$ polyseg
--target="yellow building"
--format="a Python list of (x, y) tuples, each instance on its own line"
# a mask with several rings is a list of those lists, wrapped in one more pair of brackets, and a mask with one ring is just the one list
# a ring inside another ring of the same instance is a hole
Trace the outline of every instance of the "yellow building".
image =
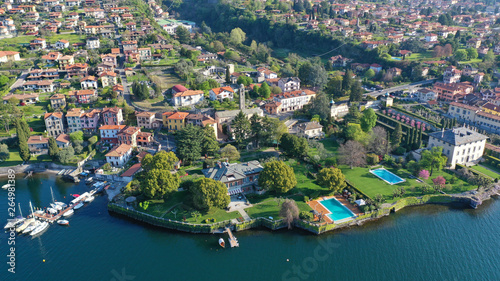
[(186, 112), (173, 112), (175, 113), (169, 112), (165, 112), (163, 115), (163, 124), (165, 128), (169, 131), (175, 131), (180, 130), (184, 128), (186, 124), (186, 117), (190, 114)]
[(489, 103), (485, 103), (482, 108), (484, 112), (495, 115), (500, 116), (500, 106), (496, 106), (495, 104)]

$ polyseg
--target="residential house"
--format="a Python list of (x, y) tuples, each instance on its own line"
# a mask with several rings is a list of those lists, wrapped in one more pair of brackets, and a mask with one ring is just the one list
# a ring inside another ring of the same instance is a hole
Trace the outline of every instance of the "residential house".
[[(177, 92), (173, 94), (172, 99), (174, 106), (187, 106), (194, 105), (204, 100), (204, 92), (200, 90), (188, 90), (181, 92)], [(225, 87), (228, 88), (232, 90), (233, 89), (229, 87)], [(219, 89), (221, 88), (216, 88)]]
[(460, 82), (462, 71), (458, 70), (455, 66), (448, 66), (443, 73), (443, 82), (447, 84)]
[(63, 55), (63, 56), (59, 58), (58, 65), (59, 63), (59, 69), (63, 70), (66, 69), (67, 66), (74, 64), (74, 56), (72, 55)]
[(433, 85), (433, 89), (438, 95), (438, 99), (445, 101), (455, 101), (468, 94), (473, 92), (473, 86), (469, 84), (463, 83), (459, 83), (447, 84), (438, 82)]
[(117, 133), (118, 143), (119, 145), (124, 144), (131, 145), (132, 147), (136, 147), (137, 145), (137, 136), (141, 129), (140, 127), (127, 126), (121, 130)]
[(286, 78), (282, 78), (278, 80), (278, 86), (282, 91), (283, 92), (290, 92), (300, 90), (300, 79), (297, 77), (290, 77)]
[(81, 124), (83, 131), (87, 131), (94, 132), (97, 130), (99, 123), (100, 118), (101, 110), (97, 109), (88, 109), (81, 117)]
[(452, 169), (458, 164), (466, 165), (467, 164), (477, 164), (481, 158), (484, 152), (484, 148), (488, 137), (468, 128), (462, 127), (429, 133), (429, 137), (428, 148), (437, 147), (443, 147), (443, 153), (448, 159), (448, 163)]
[(332, 100), (330, 103), (330, 114), (333, 119), (342, 118), (349, 113), (349, 106), (347, 102), (341, 103), (336, 103)]
[(382, 66), (378, 64), (375, 63), (370, 65), (370, 69), (374, 70), (376, 74), (377, 73), (380, 72), (382, 70)]
[(47, 132), (49, 136), (56, 137), (66, 131), (63, 113), (59, 112), (53, 112), (51, 113), (45, 113), (44, 118), (44, 120)]
[(6, 104), (8, 103), (10, 99), (16, 99), (19, 101), (19, 105), (29, 105), (34, 104), (39, 102), (39, 95), (36, 93), (27, 93), (25, 94), (9, 94), (3, 97), (3, 103)]
[(348, 62), (352, 61), (351, 60), (351, 59), (346, 58), (341, 55), (336, 55), (338, 56), (332, 56), (329, 60), (333, 67), (346, 67)]
[(41, 57), (46, 63), (53, 64), (58, 61), (59, 58), (63, 56), (62, 53), (58, 52), (49, 52), (48, 54), (44, 55)]
[(210, 100), (217, 100), (222, 101), (225, 99), (227, 99), (232, 100), (234, 96), (234, 91), (231, 87), (227, 86), (226, 87), (222, 87), (211, 89), (209, 92), (209, 96)]
[(156, 121), (155, 113), (153, 112), (136, 112), (137, 124), (139, 127), (143, 127), (147, 129), (154, 129), (159, 127), (160, 123)]
[(64, 94), (55, 94), (49, 98), (51, 105), (52, 109), (66, 108), (66, 98)]
[(19, 52), (11, 51), (0, 51), (0, 63), (12, 62), (19, 61), (20, 59)]
[(69, 147), (70, 145), (70, 138), (68, 134), (60, 134), (56, 139), (56, 143), (58, 147), (62, 149), (62, 148)]
[(117, 84), (117, 76), (115, 72), (111, 72), (107, 71), (109, 72), (103, 72), (100, 76), (101, 82), (103, 87), (113, 86)]
[(149, 48), (138, 48), (138, 50), (139, 56), (141, 61), (150, 60), (151, 60), (151, 49)]
[(269, 103), (264, 104), (264, 108), (268, 114), (275, 115), (277, 115), (282, 112), (281, 111), (282, 106), (281, 102), (273, 101), (267, 102)]
[(278, 76), (276, 72), (272, 71), (267, 68), (263, 67), (259, 67), (258, 69), (257, 67), (257, 72), (258, 72), (260, 76), (262, 76), (266, 79), (274, 79), (278, 78)]
[(79, 90), (69, 91), (68, 94), (69, 97), (75, 98), (76, 102), (76, 103), (83, 104), (87, 104), (92, 102), (92, 98), (97, 98), (97, 91), (92, 89), (86, 89), (84, 90)]
[(218, 162), (215, 166), (207, 169), (203, 169), (202, 171), (205, 177), (221, 182), (227, 187), (229, 196), (240, 193), (248, 193), (254, 191), (254, 186), (258, 186), (258, 177), (263, 168), (259, 161), (249, 161), (251, 162), (239, 163), (222, 163)]
[(34, 81), (48, 79), (55, 79), (59, 78), (59, 74), (57, 69), (33, 69), (28, 73), (28, 77), (26, 77), (27, 82), (28, 81)]
[(164, 119), (164, 125), (167, 129), (169, 132), (174, 131), (182, 130), (185, 126), (186, 124), (185, 120), (189, 113), (185, 112), (174, 112), (174, 113), (165, 118)]
[(132, 150), (133, 150), (132, 146), (126, 144), (122, 144), (116, 147), (115, 147), (109, 152), (105, 155), (107, 163), (109, 163), (113, 166), (118, 167), (122, 167), (127, 163), (130, 158), (132, 154)]
[(122, 109), (117, 107), (110, 108), (106, 107), (102, 110), (103, 123), (106, 125), (119, 125), (123, 124), (123, 118)]
[(23, 85), (24, 90), (27, 91), (39, 91), (43, 93), (48, 92), (54, 92), (55, 86), (53, 82), (53, 80), (40, 80), (36, 81), (26, 81)]
[(88, 75), (88, 64), (86, 63), (74, 63), (76, 64), (67, 65), (65, 69), (68, 77), (79, 76), (80, 76), (84, 77)]
[(415, 93), (417, 98), (420, 102), (428, 102), (432, 100), (437, 100), (438, 96), (438, 94), (434, 91), (430, 89), (425, 88), (421, 88)]
[(44, 154), (48, 154), (48, 142), (49, 138), (41, 136), (42, 135), (33, 135), (32, 137), (31, 135), (27, 141), (28, 147), (31, 154), (39, 155)]
[(185, 120), (186, 124), (191, 124), (197, 126), (203, 127), (204, 128), (208, 126), (210, 126), (214, 131), (216, 137), (217, 135), (217, 122), (211, 117), (205, 114), (201, 114), (197, 113), (199, 114), (189, 114), (186, 118)]
[(171, 88), (171, 89), (172, 94), (176, 95), (175, 94), (180, 92), (184, 92), (188, 90), (185, 86), (181, 85), (176, 85)]
[(42, 50), (46, 49), (47, 45), (46, 40), (42, 38), (37, 38), (30, 41), (30, 45), (31, 49), (35, 50), (44, 49)]
[(64, 39), (62, 39), (60, 40), (55, 43), (55, 48), (58, 49), (64, 49), (69, 48), (69, 41)]
[(117, 67), (117, 62), (116, 55), (114, 54), (104, 54), (100, 56), (103, 63), (111, 64), (112, 65), (115, 67)]
[(80, 108), (72, 108), (68, 110), (66, 114), (67, 128), (68, 133), (70, 133), (78, 131), (82, 131), (81, 118), (84, 114), (84, 110)]
[(437, 42), (438, 40), (438, 35), (436, 34), (430, 33), (425, 35), (425, 41), (429, 43)]
[(118, 144), (118, 133), (127, 126), (123, 125), (104, 125), (99, 127), (100, 136), (100, 140), (104, 143), (107, 143), (113, 145)]
[(315, 92), (308, 90), (298, 90), (290, 92), (284, 92), (280, 94), (274, 95), (272, 96), (274, 101), (281, 103), (281, 112), (287, 112), (302, 109), (304, 105), (309, 104), (312, 99), (316, 96)]
[(149, 147), (153, 142), (153, 137), (151, 133), (145, 132), (139, 132), (136, 138), (137, 146), (144, 147)]
[(98, 82), (96, 77), (92, 76), (88, 76), (86, 77), (85, 77), (80, 80), (82, 90), (83, 89), (92, 89), (96, 90), (98, 87)]
[(86, 48), (89, 49), (99, 49), (100, 47), (100, 41), (98, 37), (88, 37), (86, 43)]

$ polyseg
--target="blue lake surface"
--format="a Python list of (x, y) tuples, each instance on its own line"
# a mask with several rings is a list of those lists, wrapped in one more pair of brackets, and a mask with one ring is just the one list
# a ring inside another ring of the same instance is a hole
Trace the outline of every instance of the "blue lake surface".
[[(232, 249), (221, 249), (217, 244), (220, 235), (202, 235), (170, 231), (142, 224), (108, 213), (106, 205), (107, 199), (101, 196), (69, 217), (70, 227), (52, 225), (41, 237), (18, 236), (16, 240), (16, 274), (7, 273), (8, 233), (1, 234), (0, 249), (2, 257), (0, 280), (39, 281), (69, 280), (76, 281), (97, 280), (101, 281), (184, 280), (370, 280), (378, 281), (398, 280), (500, 280), (500, 238), (500, 203), (497, 199), (488, 201), (475, 210), (436, 205), (407, 208), (375, 222), (318, 236), (301, 230), (282, 230), (273, 232), (264, 229), (235, 232), (241, 247)], [(53, 176), (41, 175), (29, 180), (18, 179), (16, 201), (20, 203), (24, 214), (28, 213), (28, 201), (32, 201), (35, 206), (46, 206), (51, 202), (50, 185), (57, 200), (69, 201), (72, 193), (82, 193), (89, 190), (84, 184), (75, 185), (58, 180)], [(7, 192), (0, 191), (0, 216), (3, 222), (7, 217)], [(0, 185), (6, 184), (6, 180), (0, 180)]]

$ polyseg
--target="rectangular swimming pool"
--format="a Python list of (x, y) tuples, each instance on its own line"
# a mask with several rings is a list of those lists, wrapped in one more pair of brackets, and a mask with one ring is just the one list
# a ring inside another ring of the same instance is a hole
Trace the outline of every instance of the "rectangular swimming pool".
[(355, 217), (355, 214), (348, 209), (348, 208), (343, 205), (337, 200), (335, 198), (331, 198), (331, 199), (319, 201), (319, 203), (323, 205), (323, 206), (331, 213), (326, 215), (334, 221), (334, 222), (348, 218)]
[(388, 183), (392, 185), (397, 184), (403, 182), (405, 182), (405, 179), (403, 179), (400, 177), (389, 171), (384, 168), (380, 168), (378, 169), (369, 171), (372, 173), (376, 176)]

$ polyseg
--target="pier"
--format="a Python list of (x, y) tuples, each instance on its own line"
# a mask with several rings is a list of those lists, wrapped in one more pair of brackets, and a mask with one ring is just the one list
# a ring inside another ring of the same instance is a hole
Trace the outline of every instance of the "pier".
[(231, 228), (226, 227), (226, 230), (229, 236), (229, 240), (228, 238), (231, 248), (235, 247), (239, 247), (239, 243), (236, 237), (233, 235), (231, 230), (229, 229)]

